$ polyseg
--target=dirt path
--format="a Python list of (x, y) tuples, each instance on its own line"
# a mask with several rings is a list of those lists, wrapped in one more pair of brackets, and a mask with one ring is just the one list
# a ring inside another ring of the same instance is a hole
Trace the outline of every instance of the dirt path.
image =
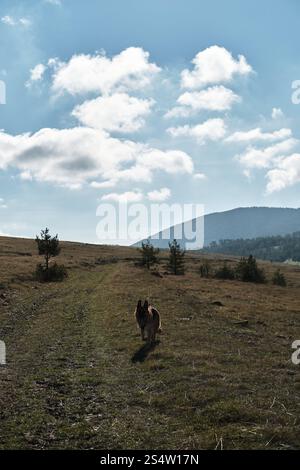
[[(160, 421), (158, 412), (154, 417), (151, 408), (151, 388), (164, 387), (151, 373), (151, 365), (142, 371), (142, 363), (146, 358), (145, 354), (137, 354), (142, 346), (133, 320), (132, 309), (135, 300), (130, 295), (126, 299), (126, 291), (119, 277), (126, 278), (126, 270), (115, 265), (101, 268), (101, 272), (83, 272), (73, 275), (65, 284), (51, 285), (45, 292), (33, 292), (14, 311), (13, 329), (6, 340), (8, 347), (8, 366), (1, 370), (2, 396), (0, 448), (113, 448), (149, 446), (157, 444), (157, 437), (150, 430), (159, 423), (161, 433), (167, 432), (166, 416)], [(153, 359), (160, 359), (152, 350)]]

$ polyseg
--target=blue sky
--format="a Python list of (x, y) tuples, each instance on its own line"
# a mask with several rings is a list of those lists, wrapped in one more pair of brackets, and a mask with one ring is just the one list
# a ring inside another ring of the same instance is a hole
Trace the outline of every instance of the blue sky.
[(6, 85), (6, 105), (0, 105), (0, 198), (0, 233), (32, 237), (46, 224), (64, 239), (96, 242), (96, 209), (100, 202), (137, 201), (148, 205), (152, 202), (202, 203), (207, 213), (242, 206), (299, 206), (300, 169), (299, 121), (300, 106), (292, 103), (292, 81), (300, 80), (299, 35), (298, 21), (300, 6), (296, 0), (259, 1), (221, 0), (200, 1), (158, 0), (97, 1), (63, 0), (0, 0), (0, 78)]

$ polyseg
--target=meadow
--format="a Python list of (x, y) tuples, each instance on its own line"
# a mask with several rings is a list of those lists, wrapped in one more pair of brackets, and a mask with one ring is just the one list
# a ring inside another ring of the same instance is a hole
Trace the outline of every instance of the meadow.
[[(238, 258), (209, 254), (186, 253), (186, 275), (174, 276), (166, 273), (167, 252), (160, 253), (159, 275), (137, 265), (139, 254), (136, 248), (110, 247), (63, 242), (61, 254), (56, 261), (66, 264), (70, 276), (63, 282), (42, 284), (34, 280), (33, 273), (39, 260), (34, 241), (0, 237), (0, 339), (5, 341), (7, 349), (7, 365), (0, 368), (0, 449), (300, 449), (300, 367), (291, 362), (291, 343), (300, 337), (300, 266), (261, 262), (269, 280), (279, 265), (287, 280), (288, 287), (202, 278), (198, 271), (203, 259), (208, 259), (214, 267), (221, 266), (225, 258), (232, 267), (238, 262)], [(154, 346), (147, 349), (141, 340), (133, 315), (138, 298), (147, 299), (161, 311), (163, 332)]]

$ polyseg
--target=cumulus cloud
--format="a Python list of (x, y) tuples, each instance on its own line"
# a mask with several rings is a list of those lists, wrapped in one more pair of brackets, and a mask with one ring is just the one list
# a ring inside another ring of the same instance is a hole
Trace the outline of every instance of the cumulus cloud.
[(263, 132), (260, 128), (256, 128), (248, 131), (239, 131), (234, 133), (225, 139), (226, 142), (235, 143), (240, 143), (254, 141), (263, 141), (270, 142), (278, 140), (286, 139), (292, 135), (291, 129), (283, 128), (277, 131), (269, 132)]
[(136, 190), (138, 191), (130, 191), (122, 193), (112, 193), (102, 196), (101, 200), (105, 201), (109, 201), (121, 203), (132, 202), (138, 202), (142, 200), (143, 199), (143, 195), (140, 191)]
[(44, 2), (55, 6), (62, 6), (62, 1), (60, 0), (44, 0)]
[(179, 106), (176, 106), (166, 112), (164, 116), (164, 118), (168, 118), (167, 119), (171, 118), (188, 117), (192, 114), (193, 110), (191, 110), (191, 108)]
[(6, 209), (8, 207), (3, 198), (0, 198), (0, 209)]
[(67, 62), (56, 62), (56, 68), (53, 78), (53, 91), (59, 94), (67, 92), (73, 95), (95, 92), (106, 94), (116, 91), (124, 91), (134, 89), (141, 88), (149, 84), (151, 79), (161, 70), (156, 64), (149, 62), (149, 53), (138, 47), (129, 47), (118, 54), (110, 58), (103, 54), (87, 55), (83, 54), (75, 55)]
[(30, 87), (34, 82), (38, 82), (42, 80), (45, 72), (47, 68), (44, 64), (40, 63), (41, 64), (38, 64), (30, 70), (30, 77), (28, 81), (25, 83), (26, 87)]
[(186, 92), (179, 96), (177, 103), (182, 106), (177, 106), (170, 110), (164, 116), (168, 118), (177, 117), (186, 117), (200, 110), (219, 111), (223, 111), (230, 110), (233, 104), (241, 101), (241, 98), (231, 90), (223, 86), (213, 86), (199, 92)]
[(160, 188), (162, 189), (158, 190), (149, 191), (147, 194), (148, 199), (153, 202), (161, 202), (165, 201), (170, 198), (171, 194), (171, 190), (168, 188)]
[(93, 100), (89, 100), (78, 106), (73, 110), (72, 114), (83, 124), (90, 127), (107, 130), (111, 132), (117, 131), (123, 133), (133, 132), (138, 130), (145, 125), (144, 117), (148, 115), (151, 111), (154, 101), (149, 99), (140, 99), (130, 96), (125, 93), (116, 93), (110, 96), (99, 97)]
[(300, 182), (300, 154), (296, 153), (287, 157), (279, 159), (277, 163), (277, 167), (271, 170), (269, 170), (266, 176), (268, 180), (267, 188), (267, 192), (270, 193), (281, 190)]
[(0, 169), (11, 167), (18, 169), (23, 178), (31, 179), (62, 185), (75, 189), (80, 188), (83, 184), (92, 182), (100, 184), (104, 182), (112, 184), (120, 180), (151, 181), (154, 172), (159, 170), (171, 174), (193, 172), (193, 163), (191, 157), (184, 152), (174, 150), (164, 151), (128, 140), (120, 140), (112, 137), (104, 131), (83, 127), (77, 127), (69, 129), (43, 129), (33, 134), (11, 135), (0, 131)]
[(196, 138), (199, 143), (202, 144), (209, 140), (214, 142), (223, 138), (226, 132), (226, 127), (223, 119), (217, 118), (215, 119), (210, 119), (201, 124), (194, 126), (187, 125), (175, 127), (168, 128), (167, 132), (174, 137), (179, 137), (183, 136)]
[(273, 120), (279, 119), (283, 117), (284, 117), (284, 113), (282, 112), (281, 108), (275, 108), (275, 106), (272, 110), (272, 114), (271, 115)]
[(214, 45), (198, 53), (192, 61), (195, 69), (191, 70), (186, 69), (181, 72), (181, 84), (183, 88), (193, 89), (202, 87), (208, 84), (213, 84), (231, 81), (235, 75), (247, 75), (252, 72), (252, 67), (248, 64), (246, 58), (240, 54), (236, 60), (229, 51), (222, 47)]
[(42, 64), (37, 64), (35, 67), (30, 70), (30, 80), (35, 81), (41, 80), (43, 77), (44, 73), (46, 69), (46, 66)]
[(194, 179), (202, 180), (206, 179), (206, 175), (202, 173), (196, 173), (193, 175)]
[(22, 26), (27, 27), (31, 25), (31, 21), (27, 18), (23, 17), (19, 18), (16, 18), (10, 15), (6, 15), (1, 18), (1, 22), (9, 26), (17, 26), (21, 25)]
[(268, 168), (272, 166), (276, 163), (278, 157), (291, 151), (299, 141), (295, 139), (291, 138), (262, 149), (255, 148), (251, 146), (247, 148), (244, 152), (236, 157), (241, 164), (248, 169), (257, 168)]

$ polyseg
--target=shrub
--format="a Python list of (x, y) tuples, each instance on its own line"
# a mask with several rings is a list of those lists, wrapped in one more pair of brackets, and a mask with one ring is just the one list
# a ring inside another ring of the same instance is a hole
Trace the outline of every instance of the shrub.
[(258, 267), (256, 259), (251, 255), (247, 258), (241, 258), (236, 270), (237, 277), (244, 282), (265, 283), (265, 275), (264, 270)]
[(55, 264), (48, 266), (48, 269), (44, 266), (42, 264), (38, 264), (36, 270), (36, 279), (40, 282), (48, 282), (63, 281), (68, 275), (67, 271), (64, 265), (58, 265), (57, 263), (53, 263)]
[(285, 277), (283, 273), (282, 274), (279, 268), (274, 274), (273, 278), (272, 279), (273, 284), (276, 285), (284, 287), (286, 287), (287, 283)]
[(235, 279), (235, 273), (233, 269), (226, 264), (226, 262), (225, 261), (224, 265), (215, 272), (214, 277), (218, 279), (228, 280), (232, 280)]
[(210, 263), (206, 260), (200, 265), (199, 271), (202, 278), (209, 278), (211, 271), (211, 267)]

